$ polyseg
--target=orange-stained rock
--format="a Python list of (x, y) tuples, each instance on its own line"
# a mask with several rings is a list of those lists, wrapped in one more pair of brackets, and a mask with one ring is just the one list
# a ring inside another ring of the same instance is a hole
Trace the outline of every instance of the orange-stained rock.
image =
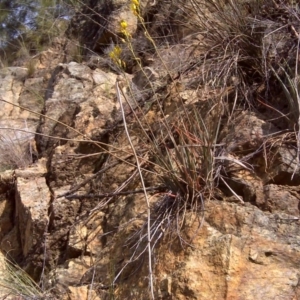
[(44, 176), (46, 172), (46, 167), (42, 163), (25, 170), (20, 170), (16, 172), (16, 205), (15, 219), (17, 222), (19, 229), (23, 255), (26, 257), (33, 248), (34, 247), (39, 246), (45, 237), (48, 229), (49, 221), (48, 211), (51, 199), (51, 195)]
[(87, 285), (83, 286), (75, 287), (70, 286), (68, 296), (64, 299), (77, 300), (90, 300), (88, 299), (95, 300), (99, 300), (102, 298), (99, 298), (94, 290), (90, 290), (89, 286)]

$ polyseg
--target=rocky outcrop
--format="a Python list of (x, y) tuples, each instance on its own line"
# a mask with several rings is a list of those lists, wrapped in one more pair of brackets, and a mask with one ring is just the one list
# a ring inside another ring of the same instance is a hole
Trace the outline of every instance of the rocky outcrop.
[(27, 168), (26, 170), (18, 170), (16, 173), (16, 189), (15, 202), (16, 206), (15, 211), (15, 220), (19, 227), (21, 241), (22, 255), (26, 258), (35, 246), (36, 247), (43, 239), (49, 223), (48, 210), (50, 205), (51, 197), (49, 189), (46, 183), (45, 174), (46, 176), (46, 169), (40, 160), (39, 164), (31, 168)]
[[(126, 285), (118, 278), (118, 297), (125, 299), (129, 294), (135, 299), (148, 299), (144, 292), (147, 287), (147, 268), (138, 269), (134, 261), (125, 268), (124, 260), (130, 260), (131, 250), (124, 248), (125, 237), (134, 244), (132, 233), (141, 226), (145, 210), (143, 197), (127, 197), (120, 201), (112, 200), (99, 201), (95, 198), (68, 198), (69, 190), (76, 189), (78, 194), (88, 194), (97, 189), (112, 190), (109, 182), (113, 182), (116, 188), (134, 172), (134, 168), (116, 166), (106, 172), (107, 179), (102, 177), (101, 182), (89, 181), (78, 189), (77, 185), (91, 177), (104, 167), (105, 154), (95, 139), (112, 119), (116, 107), (114, 85), (115, 75), (97, 70), (93, 70), (75, 63), (61, 65), (54, 84), (54, 92), (46, 105), (45, 115), (62, 120), (69, 128), (47, 119), (40, 129), (48, 135), (40, 140), (51, 141), (47, 145), (47, 168), (41, 166), (42, 159), (30, 169), (15, 171), (15, 227), (10, 226), (2, 239), (2, 249), (10, 253), (16, 245), (22, 250), (15, 254), (27, 257), (27, 269), (34, 275), (38, 274), (46, 254), (45, 267), (49, 274), (48, 286), (55, 286), (58, 293), (70, 285), (67, 294), (75, 299), (97, 291), (99, 297), (105, 297), (113, 279), (124, 268), (122, 276), (128, 277)], [(206, 202), (205, 220), (200, 230), (197, 222), (187, 222), (183, 229), (183, 234), (188, 239), (193, 237), (192, 247), (182, 247), (176, 238), (169, 247), (167, 240), (158, 244), (155, 254), (158, 261), (155, 265), (156, 297), (163, 299), (174, 297), (178, 299), (222, 299), (240, 297), (251, 300), (254, 295), (271, 299), (280, 293), (286, 300), (298, 295), (297, 247), (298, 210), (299, 198), (296, 186), (279, 186), (280, 179), (275, 181), (271, 178), (291, 178), (294, 171), (286, 157), (287, 149), (282, 143), (275, 149), (275, 143), (271, 147), (281, 164), (266, 165), (262, 151), (253, 157), (258, 173), (231, 162), (241, 161), (245, 155), (242, 151), (253, 151), (264, 144), (264, 139), (276, 132), (276, 127), (246, 111), (231, 127), (226, 129), (226, 151), (229, 163), (228, 169), (232, 181), (231, 188), (246, 204), (230, 203), (236, 197), (230, 194), (221, 201)], [(54, 144), (48, 136), (71, 139)], [(50, 104), (57, 98), (67, 104), (58, 107)], [(137, 272), (146, 280), (137, 281), (131, 273)], [(85, 90), (79, 88), (73, 93), (77, 81), (80, 86), (86, 84)], [(94, 290), (89, 290), (88, 284), (95, 280)], [(278, 177), (269, 177), (266, 167)], [(84, 137), (92, 137), (93, 141), (84, 141)], [(192, 220), (196, 217), (191, 213), (188, 219)], [(72, 95), (64, 100), (61, 95)], [(78, 108), (72, 110), (72, 104)], [(139, 214), (139, 220), (134, 221)]]
[[(53, 47), (35, 58), (36, 71), (32, 74), (24, 67), (13, 67), (1, 70), (0, 99), (0, 147), (0, 249), (17, 262), (40, 284), (41, 294), (50, 299), (149, 299), (149, 275), (147, 239), (147, 207), (132, 146), (136, 151), (147, 191), (150, 211), (151, 242), (155, 299), (294, 299), (300, 298), (299, 283), (299, 180), (300, 176), (296, 135), (285, 122), (277, 123), (273, 109), (269, 110), (248, 102), (248, 94), (240, 93), (244, 72), (238, 80), (227, 75), (221, 85), (213, 77), (218, 71), (215, 67), (208, 76), (204, 71), (206, 60), (209, 66), (215, 65), (215, 56), (200, 57), (205, 36), (193, 35), (189, 37), (192, 47), (160, 45), (156, 53), (139, 53), (146, 66), (141, 69), (135, 64), (133, 75), (102, 68), (95, 64), (74, 62), (68, 55), (68, 42), (58, 39)], [(86, 8), (85, 13), (92, 13), (92, 19), (78, 24), (83, 29), (91, 26), (89, 22), (101, 19), (85, 38), (93, 37), (90, 46), (95, 50), (98, 43), (115, 36), (121, 37), (119, 22), (124, 17), (130, 24), (130, 34), (139, 36), (136, 17), (124, 1), (105, 1), (105, 5), (97, 4), (94, 13)], [(158, 9), (163, 3), (154, 1), (142, 7), (145, 19), (153, 22), (146, 28), (160, 36), (166, 27), (158, 28), (164, 18), (178, 22), (187, 17), (168, 3), (160, 15)], [(119, 100), (122, 104), (131, 145), (125, 132)], [(249, 89), (251, 96), (263, 97), (251, 91), (258, 88), (256, 81)], [(184, 35), (184, 31), (174, 25), (176, 34)], [(100, 13), (106, 13), (108, 22), (104, 24)], [(284, 106), (276, 100), (276, 107)], [(1, 171), (13, 166), (14, 170)], [(191, 177), (195, 182), (189, 186)], [(7, 159), (13, 154), (14, 160)]]
[[(206, 205), (206, 220), (198, 234), (194, 239), (193, 247), (185, 251), (180, 251), (180, 246), (172, 246), (172, 250), (178, 254), (169, 253), (167, 257), (159, 256), (165, 262), (160, 264), (161, 292), (161, 298), (166, 299), (175, 295), (175, 299), (249, 299), (260, 298), (271, 299), (279, 295), (283, 299), (291, 299), (299, 297), (297, 262), (298, 258), (298, 236), (293, 234), (298, 226), (298, 219), (290, 215), (285, 217), (276, 217), (272, 214), (263, 212), (252, 205), (241, 206), (237, 204), (212, 201)], [(191, 227), (196, 232), (198, 225), (196, 221)], [(168, 253), (163, 250), (159, 253)]]

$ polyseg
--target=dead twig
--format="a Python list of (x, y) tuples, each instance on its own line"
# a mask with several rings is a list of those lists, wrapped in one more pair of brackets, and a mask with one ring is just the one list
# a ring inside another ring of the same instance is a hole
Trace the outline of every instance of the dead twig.
[(155, 299), (154, 294), (153, 276), (152, 267), (152, 260), (151, 239), (151, 215), (150, 202), (147, 193), (141, 168), (140, 164), (139, 159), (134, 146), (131, 139), (130, 135), (128, 131), (123, 104), (121, 98), (120, 90), (119, 88), (118, 81), (116, 81), (116, 88), (117, 96), (120, 106), (126, 134), (131, 147), (135, 158), (137, 163), (137, 167), (139, 174), (144, 193), (147, 206), (147, 220), (148, 218), (147, 225), (148, 230), (147, 228), (148, 242), (147, 240), (148, 248), (148, 259), (149, 267), (148, 265), (149, 271), (149, 281), (150, 287), (151, 297), (153, 300)]
[(144, 189), (131, 190), (129, 191), (119, 192), (108, 193), (100, 194), (94, 194), (76, 195), (66, 195), (65, 198), (68, 199), (72, 199), (99, 198), (104, 198), (118, 196), (124, 195), (128, 195), (142, 193), (145, 191), (159, 191), (161, 192), (165, 190), (166, 188), (166, 186), (157, 186), (153, 187), (149, 187)]
[[(100, 170), (96, 173), (79, 184), (74, 187), (69, 191), (56, 197), (57, 199), (60, 198), (65, 197), (70, 199), (70, 197), (66, 197), (74, 193), (82, 187), (92, 180), (96, 178), (103, 173), (112, 168), (120, 163), (119, 159), (117, 162), (111, 164), (104, 168)], [(130, 158), (134, 155), (129, 155), (122, 160), (125, 160)], [(89, 198), (93, 198), (91, 197), (86, 197)], [(88, 196), (87, 194), (86, 196)], [(82, 196), (81, 198), (83, 198)], [(98, 196), (97, 198), (99, 198)], [(101, 196), (100, 198), (102, 198)], [(78, 197), (77, 199), (79, 199)]]

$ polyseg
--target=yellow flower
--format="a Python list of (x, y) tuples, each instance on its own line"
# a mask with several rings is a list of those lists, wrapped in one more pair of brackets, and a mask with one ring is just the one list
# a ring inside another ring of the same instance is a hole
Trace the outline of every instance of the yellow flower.
[(122, 52), (122, 50), (119, 46), (115, 46), (109, 54), (108, 54), (111, 59), (115, 64), (121, 68), (126, 68), (126, 66), (125, 62), (121, 60), (120, 56)]
[(130, 5), (131, 9), (134, 14), (134, 15), (139, 16), (139, 1), (137, 0), (132, 0)]
[(121, 32), (126, 38), (131, 38), (131, 36), (127, 29), (128, 25), (128, 23), (124, 20), (123, 20), (120, 22)]
[(124, 20), (123, 19), (120, 23), (120, 25), (122, 29), (123, 30), (127, 30), (128, 25), (126, 21)]
[(119, 46), (115, 46), (109, 54), (110, 58), (114, 60), (119, 58), (121, 54), (122, 50)]

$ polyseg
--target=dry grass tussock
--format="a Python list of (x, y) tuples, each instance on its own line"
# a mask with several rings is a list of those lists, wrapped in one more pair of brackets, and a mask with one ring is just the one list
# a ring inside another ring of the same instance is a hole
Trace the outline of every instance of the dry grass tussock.
[(13, 136), (9, 134), (9, 131), (12, 132), (12, 130), (3, 130), (3, 134), (0, 134), (0, 170), (12, 169), (19, 168), (25, 168), (29, 166), (33, 162), (34, 150), (31, 143), (28, 139), (25, 135), (23, 138), (19, 136), (19, 133), (13, 132), (14, 134)]
[(19, 266), (8, 259), (5, 259), (4, 261), (6, 273), (1, 275), (0, 281), (1, 293), (2, 299), (26, 299), (30, 300), (37, 299), (35, 300), (48, 298), (47, 297), (46, 293), (42, 291), (38, 284), (23, 270)]

